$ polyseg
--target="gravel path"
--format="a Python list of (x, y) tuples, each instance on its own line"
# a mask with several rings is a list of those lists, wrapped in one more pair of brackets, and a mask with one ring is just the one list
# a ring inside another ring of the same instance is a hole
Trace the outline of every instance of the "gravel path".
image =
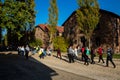
[[(39, 55), (36, 55), (29, 57), (29, 60), (26, 60), (24, 56), (20, 56), (16, 54), (18, 53), (14, 52), (0, 52), (0, 80), (94, 80), (83, 76), (81, 76), (73, 73), (69, 73), (71, 72), (61, 70), (54, 67), (49, 66), (44, 63), (40, 61), (38, 60), (40, 60), (38, 56)], [(46, 63), (47, 61), (49, 59), (46, 59)], [(51, 58), (53, 57), (49, 57), (47, 58)], [(33, 58), (34, 57), (36, 58)]]
[(95, 59), (96, 63), (97, 64), (91, 64), (87, 66), (86, 65), (85, 66), (83, 62), (76, 60), (76, 62), (74, 63), (68, 63), (68, 58), (67, 60), (66, 55), (61, 55), (64, 57), (62, 57), (63, 59), (62, 60), (55, 57), (55, 55), (45, 57), (44, 59), (40, 59), (38, 56), (38, 54), (34, 54), (36, 55), (32, 55), (33, 58), (48, 66), (52, 68), (54, 68), (68, 72), (76, 74), (76, 75), (88, 77), (88, 78), (98, 80), (120, 80), (120, 60), (116, 59), (118, 60), (114, 60), (115, 63), (117, 67), (115, 68), (114, 69), (111, 63), (109, 63), (109, 67), (105, 67), (105, 62), (104, 64), (102, 63), (97, 63), (97, 59)]

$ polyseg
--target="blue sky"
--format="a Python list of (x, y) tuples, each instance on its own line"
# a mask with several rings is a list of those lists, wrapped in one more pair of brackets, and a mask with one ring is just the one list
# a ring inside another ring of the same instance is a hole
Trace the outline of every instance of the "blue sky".
[[(76, 0), (57, 0), (57, 2), (59, 14), (58, 19), (59, 17), (58, 22), (58, 26), (61, 26), (64, 22), (72, 13), (74, 11), (78, 8), (78, 6), (76, 2)], [(39, 24), (43, 24), (48, 23), (48, 9), (50, 5), (50, 3), (49, 5), (50, 0), (35, 0), (35, 4), (36, 4), (35, 10), (37, 11), (35, 22), (35, 26)], [(120, 0), (98, 0), (100, 7), (100, 8), (114, 13), (120, 16)]]

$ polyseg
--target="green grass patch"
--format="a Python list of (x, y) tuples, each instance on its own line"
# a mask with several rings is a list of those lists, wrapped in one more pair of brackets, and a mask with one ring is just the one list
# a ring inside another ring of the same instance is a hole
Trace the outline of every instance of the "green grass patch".
[[(113, 54), (113, 58), (118, 59), (120, 59), (120, 54)], [(105, 53), (103, 53), (103, 58), (106, 58), (107, 56), (107, 54)], [(96, 52), (96, 56), (98, 57), (99, 56)]]
[(115, 54), (114, 53), (113, 58), (120, 59), (120, 54)]

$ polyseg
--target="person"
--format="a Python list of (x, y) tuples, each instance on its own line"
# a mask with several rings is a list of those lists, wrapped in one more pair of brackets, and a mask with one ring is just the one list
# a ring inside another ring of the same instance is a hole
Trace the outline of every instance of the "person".
[(26, 55), (25, 54), (25, 49), (23, 45), (21, 48), (21, 52), (20, 50), (22, 56)]
[(89, 62), (90, 60), (90, 50), (87, 46), (86, 49), (86, 54), (88, 57)]
[(103, 50), (101, 46), (97, 49), (99, 50), (97, 51), (99, 55), (99, 59), (98, 63), (100, 63), (101, 59), (103, 63), (105, 63), (103, 59)]
[(57, 50), (57, 59), (59, 55), (60, 59), (62, 59), (61, 55), (61, 51), (59, 47)]
[(108, 47), (107, 52), (106, 65), (107, 68), (109, 65), (109, 60), (111, 62), (114, 68), (116, 68), (116, 66), (112, 59), (113, 51), (111, 47)]
[(39, 53), (39, 57), (44, 59), (44, 52), (43, 54), (44, 50), (42, 46), (38, 52)]
[(27, 60), (28, 58), (28, 57), (30, 49), (28, 45), (26, 45), (25, 50), (25, 56)]
[(89, 60), (88, 62), (89, 58), (87, 54), (87, 48), (86, 48), (83, 55), (84, 57), (84, 65), (89, 65)]
[(78, 58), (78, 49), (77, 45), (74, 49), (75, 57), (76, 58)]
[(73, 46), (70, 46), (68, 49), (68, 53), (69, 63), (73, 62), (74, 64), (74, 53)]
[(77, 50), (77, 54), (80, 54), (81, 53), (81, 49), (79, 45), (76, 46)]
[(52, 54), (51, 49), (49, 46), (47, 49), (47, 55), (50, 56), (51, 56), (51, 52)]
[(91, 64), (95, 64), (94, 57), (96, 56), (93, 48), (91, 48), (91, 53), (90, 51), (91, 57)]
[(36, 47), (32, 47), (32, 55), (36, 54), (37, 52)]
[(83, 62), (84, 60), (84, 53), (85, 49), (84, 45), (81, 49), (82, 54), (82, 58), (81, 58)]
[(44, 57), (47, 55), (47, 48), (45, 47), (43, 51)]
[(18, 55), (20, 55), (21, 50), (21, 46), (18, 46), (17, 51), (18, 51)]

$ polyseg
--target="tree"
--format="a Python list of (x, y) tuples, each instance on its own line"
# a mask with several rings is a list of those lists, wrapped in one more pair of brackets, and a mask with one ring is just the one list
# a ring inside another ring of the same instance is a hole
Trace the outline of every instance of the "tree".
[[(2, 10), (2, 1), (0, 0), (0, 20), (1, 22), (1, 18)], [(0, 43), (1, 45), (2, 33), (2, 28), (0, 23)]]
[(38, 39), (33, 40), (35, 41), (31, 41), (29, 45), (32, 47), (42, 46), (40, 45), (44, 44), (42, 42), (42, 40)]
[(48, 10), (49, 12), (49, 17), (48, 21), (50, 33), (50, 41), (49, 42), (51, 43), (51, 47), (54, 47), (52, 46), (53, 44), (53, 40), (55, 36), (56, 32), (56, 28), (58, 19), (58, 9), (56, 0), (50, 0), (50, 6)]
[(97, 1), (98, 0), (77, 0), (77, 1), (79, 8), (77, 11), (76, 18), (77, 16), (77, 21), (79, 29), (83, 31), (83, 32), (86, 36), (87, 39), (89, 43), (89, 48), (91, 46), (90, 43), (91, 43), (91, 39), (90, 39), (94, 30), (95, 29), (97, 24), (98, 24), (99, 20), (99, 5)]
[(18, 42), (23, 35), (25, 35), (25, 32), (30, 31), (32, 30), (35, 22), (35, 13), (34, 9), (35, 5), (34, 0), (2, 0), (3, 2), (2, 10), (2, 14), (0, 14), (1, 19), (0, 17), (2, 24), (1, 22), (0, 26), (6, 28), (8, 36), (7, 34), (7, 38), (9, 38), (6, 40), (10, 40), (8, 42), (8, 44), (11, 44), (12, 41)]

